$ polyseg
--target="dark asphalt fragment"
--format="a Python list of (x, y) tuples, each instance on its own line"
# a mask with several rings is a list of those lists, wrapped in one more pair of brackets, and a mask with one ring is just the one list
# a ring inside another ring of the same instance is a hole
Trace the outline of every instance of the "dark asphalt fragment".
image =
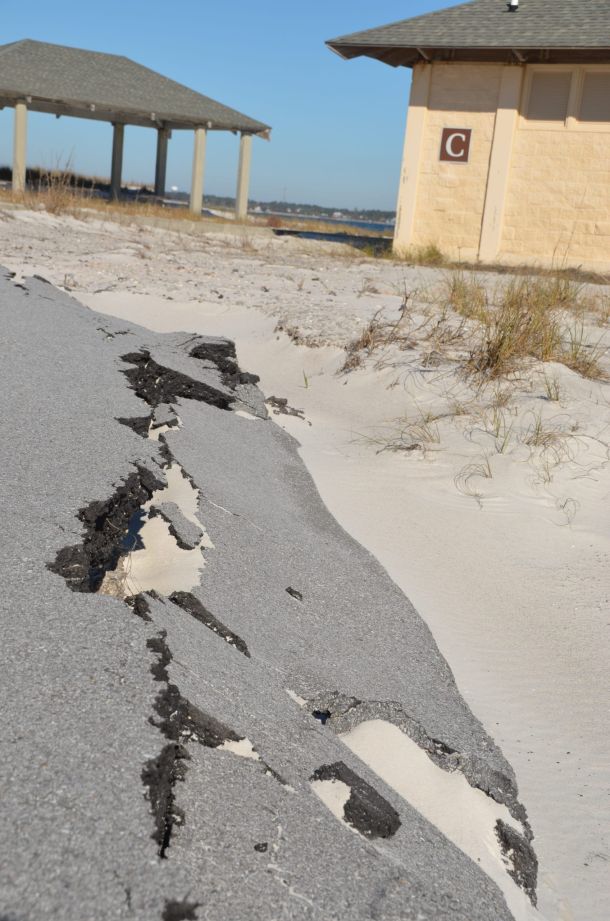
[[(166, 631), (162, 631), (157, 635), (148, 639), (146, 645), (157, 657), (157, 661), (152, 663), (151, 668), (151, 673), (155, 681), (161, 681), (169, 684), (169, 676), (167, 671), (167, 667), (172, 659), (172, 655), (166, 642)], [(144, 602), (143, 595), (135, 596), (136, 599), (140, 599), (140, 603)], [(147, 604), (147, 614), (150, 610)], [(146, 618), (150, 621), (150, 617)]]
[[(186, 772), (186, 761), (190, 760), (186, 749), (179, 741), (180, 731), (171, 732), (175, 725), (171, 720), (171, 700), (179, 695), (175, 687), (167, 684), (167, 688), (156, 697), (155, 708), (163, 721), (160, 725), (150, 718), (150, 722), (158, 726), (171, 741), (163, 747), (158, 756), (146, 762), (141, 775), (143, 783), (147, 789), (147, 794), (155, 824), (155, 829), (152, 836), (157, 845), (159, 858), (166, 859), (175, 825), (184, 823), (185, 812), (177, 806), (175, 800), (175, 785), (184, 781)], [(172, 657), (166, 642), (166, 634), (164, 630), (158, 635), (147, 640), (147, 647), (155, 653), (156, 659), (151, 665), (151, 672), (155, 681), (167, 683), (169, 679), (167, 668)], [(173, 693), (168, 697), (170, 686)]]
[[(97, 327), (97, 331), (102, 332), (107, 339), (113, 339), (118, 336), (123, 336), (129, 334), (129, 330), (119, 330), (111, 331), (103, 327)], [(43, 282), (47, 281), (39, 276), (35, 275), (33, 277)]]
[(136, 595), (124, 598), (126, 606), (127, 604), (139, 618), (147, 622), (152, 622), (150, 615), (150, 608), (145, 593), (139, 593)]
[(167, 853), (175, 825), (181, 825), (184, 820), (184, 811), (176, 805), (174, 789), (177, 783), (184, 781), (186, 769), (185, 761), (189, 759), (186, 749), (180, 744), (172, 743), (165, 746), (157, 757), (149, 760), (142, 771), (142, 782), (146, 786), (153, 816), (155, 821), (155, 830), (152, 836), (157, 845), (160, 859), (167, 859)]
[(501, 846), (504, 855), (511, 865), (508, 872), (520, 888), (525, 891), (533, 905), (537, 905), (536, 889), (538, 873), (538, 861), (530, 843), (526, 838), (502, 820), (498, 820), (496, 824), (496, 834)]
[(130, 474), (107, 500), (93, 502), (79, 511), (78, 516), (85, 526), (85, 532), (81, 543), (65, 547), (57, 553), (55, 561), (47, 564), (49, 570), (63, 577), (71, 591), (97, 593), (107, 572), (115, 570), (121, 556), (131, 548), (123, 544), (130, 536), (130, 529), (142, 507), (163, 484), (149, 469), (137, 465), (136, 471)]
[(218, 720), (206, 714), (181, 695), (176, 685), (170, 683), (167, 687), (158, 694), (155, 703), (155, 709), (160, 717), (160, 721), (150, 718), (151, 723), (159, 728), (167, 738), (175, 740), (182, 739), (189, 739), (209, 748), (217, 748), (227, 741), (241, 742), (242, 738)]
[(148, 433), (152, 417), (152, 414), (140, 417), (119, 417), (116, 421), (132, 429), (137, 434), (144, 438), (148, 438)]
[(232, 397), (208, 383), (196, 380), (178, 371), (162, 366), (155, 361), (147, 349), (122, 355), (122, 360), (134, 367), (123, 370), (137, 396), (153, 407), (167, 403), (172, 403), (181, 398), (200, 401), (224, 410), (229, 410), (233, 401)]
[(237, 362), (235, 345), (232, 341), (221, 339), (206, 339), (193, 348), (189, 353), (191, 357), (210, 362), (219, 369), (224, 384), (234, 390), (238, 385), (249, 384), (257, 384), (260, 379), (258, 375), (241, 371)]
[(151, 666), (151, 672), (155, 680), (166, 683), (166, 687), (159, 692), (153, 706), (161, 720), (151, 717), (150, 722), (162, 731), (167, 738), (173, 741), (178, 741), (189, 738), (207, 747), (215, 748), (227, 741), (241, 741), (241, 737), (213, 717), (207, 715), (181, 695), (179, 689), (169, 681), (168, 667), (172, 659), (172, 655), (166, 641), (167, 635), (164, 630), (156, 636), (148, 639), (146, 646), (154, 652), (156, 659)]
[(281, 414), (296, 417), (305, 420), (304, 411), (289, 406), (287, 398), (282, 398), (274, 396), (271, 396), (266, 399), (266, 403), (274, 408), (274, 414), (279, 415)]
[(457, 754), (457, 750), (448, 745), (442, 741), (432, 738), (430, 740), (437, 754), (442, 755), (452, 755)]
[(311, 777), (311, 781), (341, 781), (351, 789), (350, 797), (344, 808), (344, 819), (363, 835), (369, 838), (389, 838), (396, 834), (401, 824), (399, 814), (383, 796), (341, 761), (330, 765), (324, 765), (317, 769)]
[(176, 686), (169, 682), (168, 668), (172, 655), (166, 641), (167, 632), (163, 631), (156, 636), (148, 638), (147, 647), (154, 652), (156, 659), (151, 665), (151, 672), (155, 681), (162, 682), (166, 685), (156, 696), (154, 707), (160, 719), (149, 718), (150, 723), (157, 727), (169, 741), (162, 749), (158, 756), (148, 761), (142, 771), (142, 782), (147, 787), (149, 800), (155, 823), (155, 829), (152, 836), (157, 843), (159, 856), (166, 859), (174, 828), (185, 822), (185, 812), (175, 804), (175, 787), (178, 782), (184, 782), (187, 768), (186, 762), (191, 759), (184, 743), (189, 740), (194, 740), (205, 746), (215, 748), (227, 740), (239, 741), (240, 737), (218, 721), (206, 715), (182, 696)]
[(200, 903), (190, 902), (187, 899), (182, 901), (166, 901), (162, 917), (162, 921), (197, 921), (198, 917), (195, 910), (200, 907)]
[(190, 592), (173, 592), (169, 600), (180, 607), (205, 626), (223, 638), (228, 644), (233, 646), (246, 657), (250, 658), (250, 653), (244, 640), (224, 625)]

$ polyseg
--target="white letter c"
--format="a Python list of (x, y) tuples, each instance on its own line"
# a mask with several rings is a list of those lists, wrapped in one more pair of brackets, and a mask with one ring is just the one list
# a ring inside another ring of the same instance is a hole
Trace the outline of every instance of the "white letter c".
[[(466, 134), (458, 132), (454, 132), (447, 137), (445, 145), (445, 150), (448, 157), (453, 158), (457, 158), (463, 155), (465, 151), (466, 139)], [(463, 145), (457, 150), (455, 150), (454, 145), (455, 139), (460, 139), (463, 141)]]

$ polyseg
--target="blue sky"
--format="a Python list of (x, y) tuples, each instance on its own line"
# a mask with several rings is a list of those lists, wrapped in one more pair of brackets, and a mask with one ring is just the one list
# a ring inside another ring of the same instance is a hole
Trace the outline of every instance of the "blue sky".
[[(30, 0), (26, 3), (2, 3), (0, 43), (29, 38), (125, 55), (274, 127), (270, 143), (255, 139), (250, 197), (263, 200), (282, 199), (342, 207), (394, 209), (411, 72), (364, 58), (345, 62), (324, 46), (325, 39), (449, 6), (453, 0), (387, 0), (373, 4), (364, 0), (311, 0), (307, 4), (280, 0), (175, 0), (106, 0), (102, 3), (70, 0)], [(108, 124), (32, 113), (29, 118), (28, 165), (52, 166), (70, 161), (74, 169), (105, 176), (109, 171), (112, 128)], [(238, 142), (234, 135), (209, 134), (205, 187), (210, 194), (234, 195)], [(155, 131), (128, 126), (125, 137), (124, 180), (151, 181), (154, 173)], [(168, 184), (187, 190), (190, 183), (192, 133), (174, 132), (169, 151)], [(0, 111), (0, 163), (9, 163), (12, 156), (12, 110)]]

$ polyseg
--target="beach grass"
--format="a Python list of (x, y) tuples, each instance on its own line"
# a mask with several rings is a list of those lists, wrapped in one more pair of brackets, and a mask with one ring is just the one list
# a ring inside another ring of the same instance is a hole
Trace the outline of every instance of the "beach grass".
[[(560, 363), (586, 378), (605, 379), (602, 360), (607, 350), (602, 335), (591, 334), (591, 325), (602, 325), (608, 313), (608, 294), (582, 282), (550, 271), (536, 275), (504, 276), (492, 285), (486, 275), (461, 267), (444, 271), (440, 281), (427, 292), (407, 292), (404, 302), (407, 306), (418, 305), (427, 315), (414, 330), (408, 309), (401, 310), (398, 321), (391, 322), (378, 310), (362, 332), (345, 347), (346, 357), (340, 371), (344, 373), (354, 370), (374, 354), (379, 364), (391, 346), (412, 348), (425, 342), (430, 343), (423, 362), (426, 366), (450, 357), (458, 363), (465, 376), (480, 384), (502, 380), (521, 371), (527, 362)], [(549, 400), (559, 401), (558, 385), (547, 379), (547, 396)]]

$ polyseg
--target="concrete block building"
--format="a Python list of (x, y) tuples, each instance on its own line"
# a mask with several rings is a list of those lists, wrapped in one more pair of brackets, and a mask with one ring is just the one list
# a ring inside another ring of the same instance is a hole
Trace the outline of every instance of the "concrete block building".
[(345, 58), (369, 56), (388, 64), (412, 68), (413, 74), (399, 192), (394, 246), (398, 252), (433, 243), (451, 258), (492, 263), (575, 266), (602, 271), (610, 271), (610, 2), (606, 0), (475, 0), (440, 11), (332, 40), (327, 44)]

